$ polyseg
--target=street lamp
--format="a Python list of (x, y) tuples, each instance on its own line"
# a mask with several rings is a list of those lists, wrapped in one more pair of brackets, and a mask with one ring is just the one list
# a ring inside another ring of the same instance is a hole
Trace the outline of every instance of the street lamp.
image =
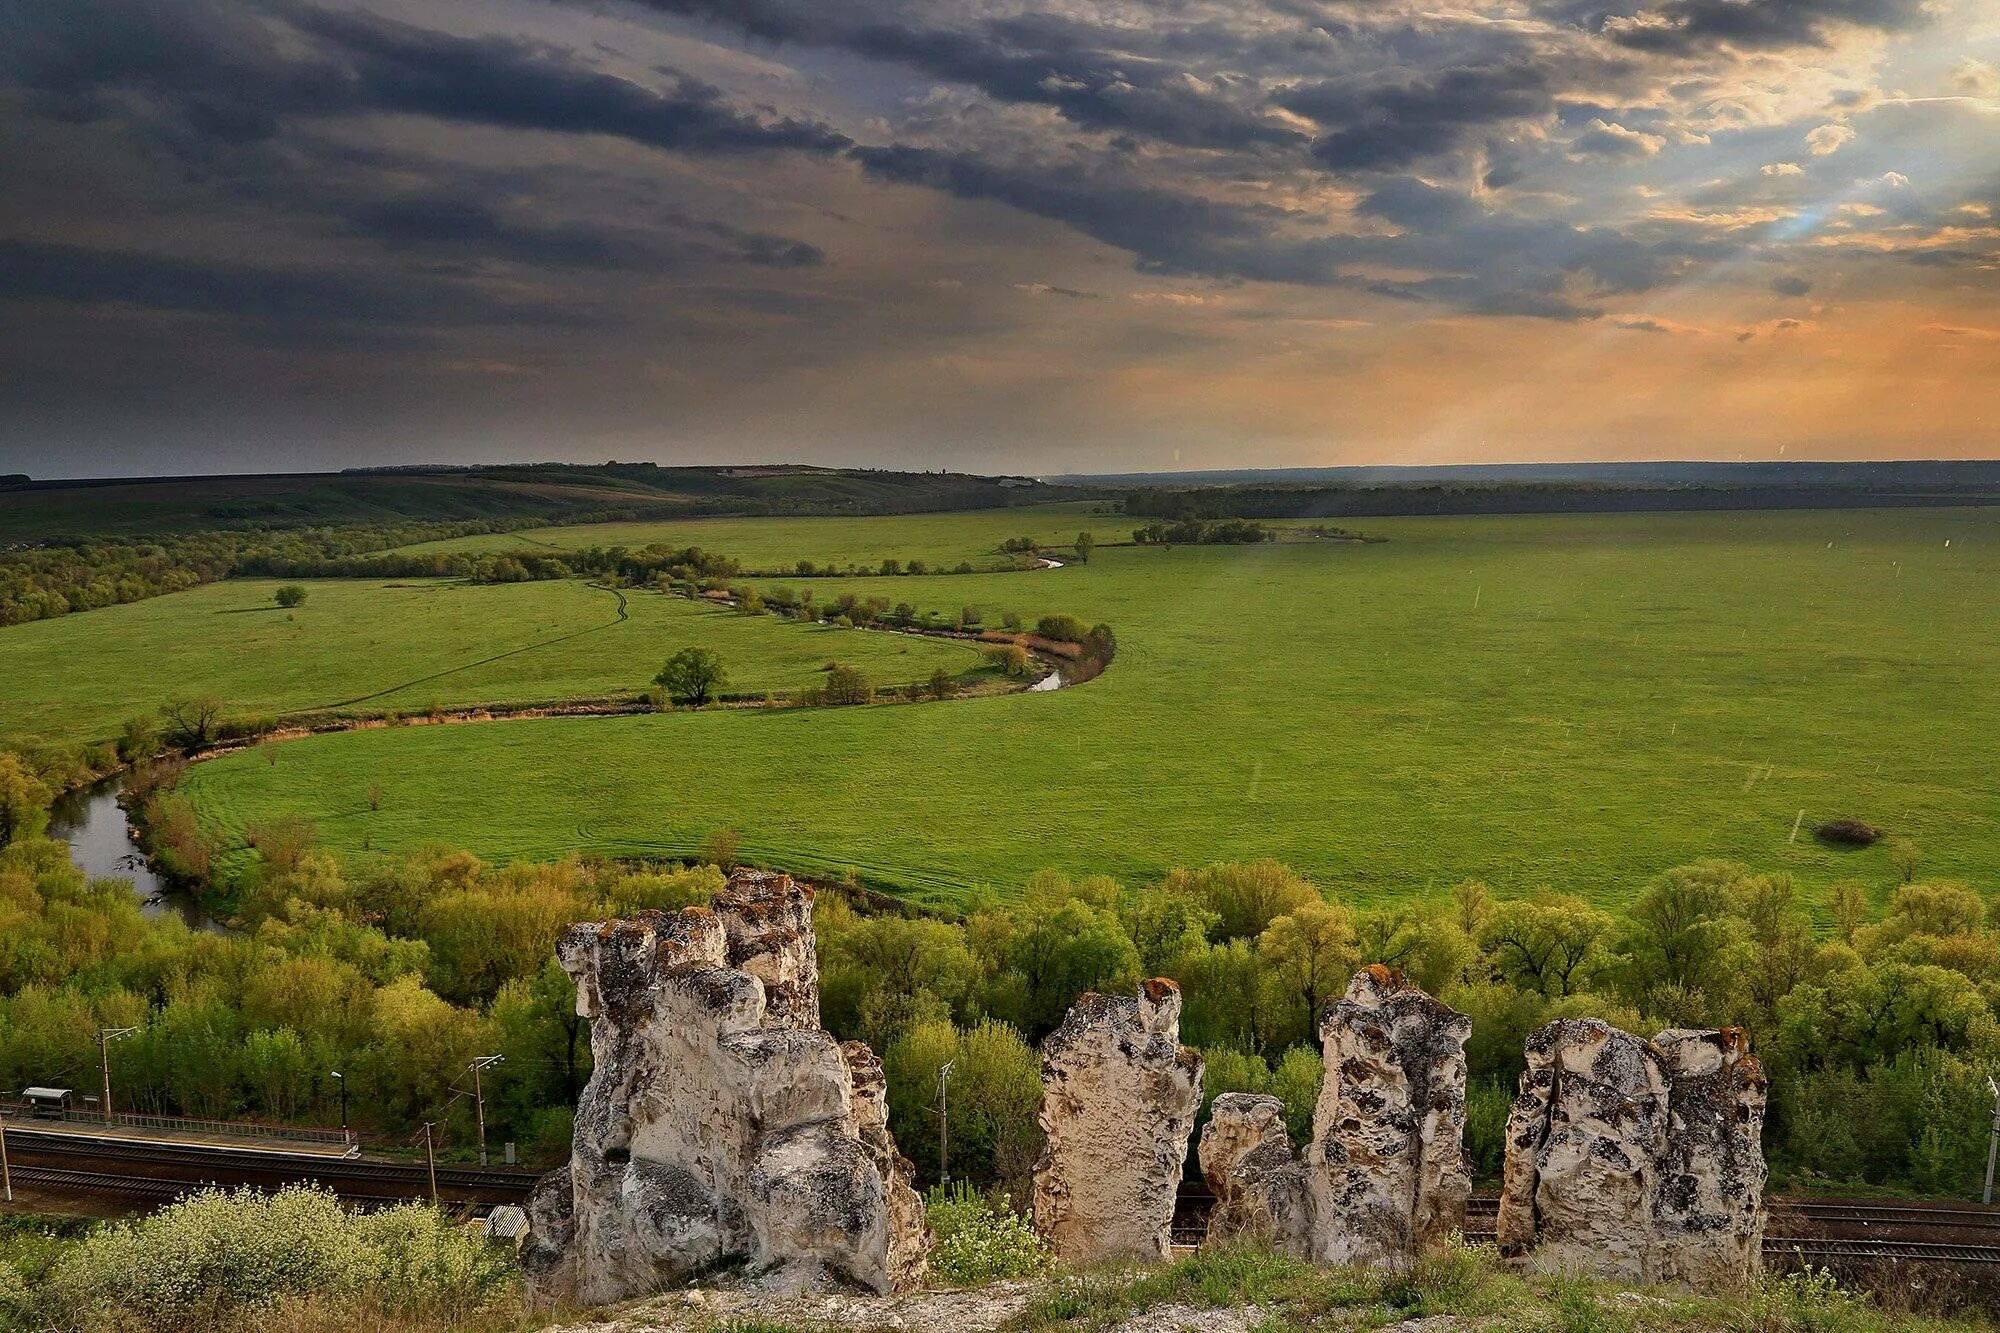
[(100, 1109), (103, 1121), (107, 1125), (112, 1124), (114, 1120), (111, 1093), (111, 1086), (108, 1061), (108, 1046), (111, 1041), (134, 1035), (138, 1030), (135, 1026), (114, 1028), (101, 1028), (99, 1033), (100, 1051), (101, 1101)]
[(1984, 1184), (1983, 1203), (1989, 1205), (1993, 1204), (1996, 1157), (2000, 1157), (2000, 1083), (1989, 1075), (1987, 1081), (1995, 1099), (1989, 1139), (1989, 1151)]
[(344, 1141), (348, 1136), (348, 1125), (347, 1085), (344, 1076), (340, 1070), (329, 1071), (331, 1077), (338, 1082), (340, 1101), (340, 1126)]

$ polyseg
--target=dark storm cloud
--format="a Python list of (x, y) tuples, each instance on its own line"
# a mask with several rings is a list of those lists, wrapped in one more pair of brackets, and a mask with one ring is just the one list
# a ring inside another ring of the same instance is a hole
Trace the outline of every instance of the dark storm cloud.
[(650, 8), (734, 28), (765, 41), (832, 48), (910, 68), (932, 78), (969, 85), (1002, 102), (1048, 105), (1075, 124), (1094, 130), (1130, 132), (1186, 146), (1225, 148), (1302, 144), (1305, 135), (1267, 114), (1256, 81), (1240, 76), (1201, 81), (1183, 64), (1134, 52), (1130, 44), (1140, 36), (1129, 28), (1116, 33), (1055, 14), (1025, 13), (949, 25), (924, 21), (940, 7), (904, 8), (862, 0), (640, 0)]
[(1823, 45), (1831, 30), (1843, 25), (1888, 31), (1912, 28), (1925, 20), (1923, 0), (1668, 0), (1635, 13), (1594, 14), (1614, 41), (1634, 50), (1681, 56), (1720, 45), (1749, 50)]
[(1772, 280), (1770, 286), (1773, 291), (1782, 295), (1798, 297), (1808, 294), (1812, 290), (1814, 283), (1809, 279), (1794, 275), (1785, 275)]
[(124, 111), (119, 95), (141, 93), (156, 101), (130, 115), (173, 115), (195, 131), (235, 145), (271, 137), (285, 118), (389, 112), (552, 133), (612, 135), (660, 149), (700, 152), (782, 150), (833, 153), (848, 145), (847, 137), (814, 120), (753, 114), (729, 105), (716, 88), (677, 71), (663, 70), (674, 86), (661, 92), (592, 69), (566, 53), (514, 37), (460, 37), (360, 12), (339, 13), (306, 5), (272, 5), (295, 34), (320, 39), (301, 52), (281, 45), (260, 12), (216, 3), (163, 6), (139, 0), (29, 0), (10, 25), (15, 54), (7, 62), (44, 107), (78, 119)]
[(1487, 127), (1499, 122), (1543, 116), (1553, 110), (1556, 96), (1548, 72), (1535, 66), (1523, 63), (1447, 69), (1427, 79), (1362, 90), (1347, 78), (1291, 87), (1279, 96), (1283, 105), (1326, 126), (1339, 126), (1314, 142), (1313, 157), (1335, 169), (1379, 169), (1401, 167), (1463, 146)]

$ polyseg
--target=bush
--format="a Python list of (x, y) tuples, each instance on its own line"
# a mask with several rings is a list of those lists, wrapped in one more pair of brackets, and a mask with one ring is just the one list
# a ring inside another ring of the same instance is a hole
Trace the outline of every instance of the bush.
[(937, 699), (949, 698), (958, 692), (956, 678), (946, 669), (941, 667), (934, 670), (928, 682), (928, 691), (931, 696)]
[(1824, 842), (1841, 846), (1864, 847), (1872, 845), (1882, 837), (1882, 831), (1858, 819), (1846, 818), (1828, 821), (1817, 826), (1815, 830), (1816, 836)]
[(1031, 1276), (1047, 1270), (1053, 1256), (1026, 1221), (1012, 1211), (1003, 1194), (997, 1206), (962, 1182), (954, 1186), (933, 1188), (926, 1197), (926, 1214), (937, 1241), (931, 1256), (931, 1271), (944, 1282), (960, 1286), (974, 1286), (1005, 1279)]
[(832, 706), (867, 704), (874, 698), (874, 686), (858, 668), (836, 664), (827, 671), (825, 680), (819, 689), (820, 702)]
[(287, 584), (275, 589), (275, 602), (281, 608), (292, 609), (302, 605), (307, 599), (307, 590), (302, 586), (295, 584)]
[(0, 1260), (0, 1333), (24, 1333), (35, 1325), (29, 1293), (21, 1276), (11, 1264)]
[(1018, 644), (993, 644), (986, 649), (984, 655), (988, 664), (1010, 677), (1023, 677), (1029, 672), (1030, 658), (1025, 648)]
[(1042, 638), (1082, 644), (1089, 636), (1091, 631), (1077, 616), (1065, 614), (1043, 616), (1038, 623), (1037, 632)]
[(74, 1328), (141, 1326), (167, 1333), (209, 1327), (304, 1297), (360, 1298), (382, 1313), (462, 1315), (502, 1290), (511, 1279), (512, 1256), (452, 1224), (433, 1207), (408, 1205), (365, 1216), (344, 1212), (331, 1191), (291, 1186), (274, 1193), (202, 1191), (136, 1222), (114, 1224), (94, 1233), (59, 1264), (47, 1285), (48, 1308), (38, 1313), (41, 1323)]

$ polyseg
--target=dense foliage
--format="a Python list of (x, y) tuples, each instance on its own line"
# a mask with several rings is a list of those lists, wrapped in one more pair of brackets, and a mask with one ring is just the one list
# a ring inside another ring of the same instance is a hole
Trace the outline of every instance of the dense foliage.
[[(1983, 1161), (1987, 1073), (2000, 1067), (2000, 922), (1971, 887), (1943, 881), (1896, 884), (1873, 923), (1862, 885), (1836, 892), (1832, 933), (1818, 933), (1790, 879), (1706, 860), (1658, 876), (1621, 919), (1560, 892), (1501, 900), (1473, 881), (1432, 905), (1357, 909), (1277, 861), (1178, 869), (1143, 887), (1041, 871), (1014, 901), (973, 902), (957, 921), (910, 914), (831, 889), (820, 895), (817, 922), (826, 1025), (883, 1053), (898, 1140), (927, 1176), (937, 1169), (937, 1071), (951, 1063), (951, 1171), (1023, 1194), (1036, 1149), (1037, 1043), (1082, 990), (1123, 990), (1152, 975), (1175, 977), (1186, 992), (1182, 1037), (1208, 1057), (1207, 1092), (1272, 1092), (1303, 1138), (1320, 1080), (1315, 1018), (1362, 962), (1384, 961), (1473, 1017), (1469, 1143), (1483, 1173), (1498, 1170), (1506, 1102), (1527, 1033), (1555, 1016), (1598, 1015), (1632, 1031), (1730, 1024), (1750, 1028), (1773, 1076), (1767, 1147), (1781, 1182), (1860, 1182), (1951, 1194), (1975, 1188)], [(250, 829), (252, 855), (223, 867), (171, 789), (153, 796), (154, 835), (169, 862), (201, 856), (238, 929), (221, 935), (141, 913), (124, 881), (85, 882), (60, 844), (37, 837), (48, 786), (11, 757), (0, 762), (0, 806), (13, 840), (0, 852), (0, 1086), (88, 1081), (100, 1026), (137, 1027), (113, 1056), (120, 1105), (141, 1111), (329, 1122), (337, 1107), (331, 1068), (347, 1072), (357, 1121), (382, 1134), (440, 1119), (456, 1148), (466, 1143), (464, 1070), (476, 1055), (505, 1053), (504, 1073), (486, 1084), (495, 1133), (559, 1153), (589, 1054), (569, 983), (550, 955), (566, 924), (703, 901), (722, 883), (713, 866), (650, 868), (582, 858), (494, 867), (450, 850), (343, 862), (315, 849), (310, 827), (286, 820)]]

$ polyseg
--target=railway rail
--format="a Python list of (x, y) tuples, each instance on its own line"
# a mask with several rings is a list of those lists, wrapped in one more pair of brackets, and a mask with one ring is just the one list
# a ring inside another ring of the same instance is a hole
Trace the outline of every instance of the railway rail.
[[(57, 1185), (65, 1172), (77, 1178), (79, 1192), (114, 1194), (151, 1202), (206, 1185), (267, 1187), (293, 1183), (318, 1182), (344, 1198), (363, 1201), (428, 1198), (431, 1179), (425, 1163), (387, 1161), (218, 1145), (180, 1144), (91, 1137), (10, 1127), (7, 1135), (17, 1178), (27, 1180), (26, 1171), (54, 1172)], [(455, 1202), (523, 1203), (539, 1173), (529, 1169), (440, 1164), (435, 1171), (439, 1198)]]
[[(205, 1185), (269, 1187), (294, 1183), (319, 1183), (346, 1200), (366, 1203), (429, 1197), (431, 1177), (424, 1163), (322, 1155), (235, 1146), (138, 1141), (35, 1130), (26, 1126), (8, 1129), (16, 1183), (44, 1190), (155, 1205)], [(1784, 1233), (1766, 1235), (1763, 1249), (1768, 1260), (1815, 1263), (1881, 1261), (1933, 1264), (2000, 1265), (2000, 1209), (1774, 1198), (1770, 1202), (1771, 1219)], [(533, 1169), (442, 1164), (435, 1171), (439, 1198), (450, 1203), (525, 1203), (538, 1174)], [(1193, 1184), (1182, 1190), (1173, 1238), (1178, 1245), (1199, 1244), (1213, 1198), (1205, 1189)], [(1492, 1241), (1498, 1198), (1476, 1194), (1468, 1204), (1468, 1241)]]

